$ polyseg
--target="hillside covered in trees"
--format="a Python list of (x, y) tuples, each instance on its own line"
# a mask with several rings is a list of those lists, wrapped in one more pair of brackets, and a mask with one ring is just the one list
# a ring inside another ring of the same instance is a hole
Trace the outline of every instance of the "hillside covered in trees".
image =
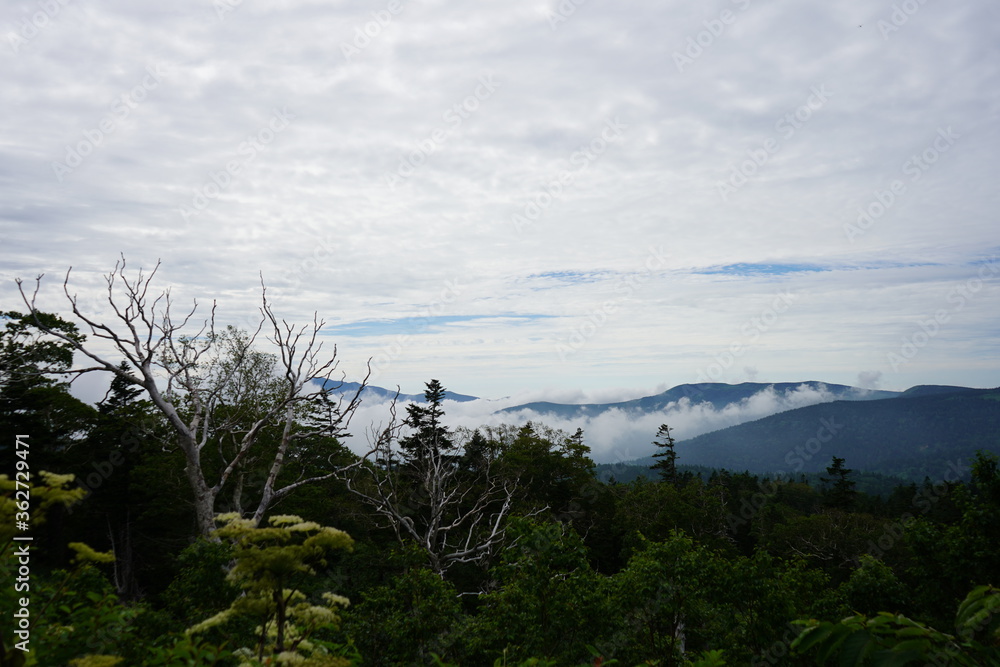
[(940, 474), (950, 462), (972, 459), (978, 450), (1000, 452), (1000, 389), (953, 389), (921, 392), (920, 387), (899, 397), (868, 401), (839, 401), (800, 408), (688, 439), (678, 446), (685, 461), (694, 465), (711, 465), (722, 460), (735, 469), (763, 473), (783, 472), (790, 474), (821, 471), (833, 452), (849, 458), (855, 467), (917, 481)]
[[(922, 481), (900, 482), (886, 497), (860, 493), (855, 482), (860, 453), (834, 440), (825, 445), (820, 479), (773, 478), (724, 469), (691, 474), (667, 427), (650, 436), (662, 455), (648, 477), (625, 484), (598, 477), (583, 432), (565, 433), (539, 423), (452, 430), (443, 425), (445, 387), (430, 379), (422, 403), (399, 404), (393, 421), (371, 427), (366, 454), (354, 454), (343, 441), (362, 386), (335, 399), (313, 380), (337, 381), (335, 357), (324, 357), (315, 337), (320, 323), (299, 327), (280, 321), (263, 302), (267, 338), (232, 328), (216, 330), (210, 320), (192, 336), (181, 319), (154, 315), (144, 284), (120, 276), (128, 299), (115, 322), (84, 321), (85, 333), (68, 320), (39, 311), (5, 313), (0, 339), (0, 386), (3, 608), (8, 619), (0, 639), (0, 665), (640, 665), (849, 665), (998, 664), (1000, 648), (1000, 467), (994, 455), (970, 452), (953, 467), (930, 471)], [(67, 392), (74, 352), (114, 378), (108, 395), (94, 407)], [(982, 396), (961, 394), (972, 420)], [(99, 354), (93, 342), (110, 342), (117, 356)]]

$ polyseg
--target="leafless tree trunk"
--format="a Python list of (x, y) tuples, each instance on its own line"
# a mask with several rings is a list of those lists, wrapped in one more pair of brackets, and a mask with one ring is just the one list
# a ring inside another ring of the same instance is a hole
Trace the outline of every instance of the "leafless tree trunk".
[(516, 484), (499, 476), (494, 469), (492, 460), (484, 460), (473, 478), (462, 474), (453, 451), (429, 447), (419, 464), (399, 464), (397, 446), (401, 426), (396, 420), (393, 402), (391, 424), (385, 429), (374, 429), (369, 438), (374, 443), (361, 460), (341, 470), (338, 477), (343, 480), (347, 488), (387, 521), (402, 545), (411, 539), (423, 550), (433, 571), (442, 577), (453, 564), (484, 561), (504, 538), (504, 521), (511, 509)]
[(113, 569), (113, 581), (118, 595), (127, 600), (137, 600), (142, 596), (135, 573), (135, 553), (132, 546), (132, 528), (130, 514), (126, 513), (125, 521), (116, 531), (108, 520), (108, 533), (115, 559)]
[[(306, 388), (313, 379), (330, 381), (337, 368), (336, 346), (329, 357), (321, 357), (322, 344), (317, 338), (324, 323), (314, 318), (312, 323), (297, 327), (275, 317), (262, 284), (262, 320), (256, 332), (243, 338), (216, 331), (214, 301), (208, 317), (197, 326), (193, 322), (197, 301), (181, 318), (175, 316), (169, 290), (154, 295), (149, 288), (159, 266), (147, 275), (140, 271), (134, 280), (126, 276), (124, 256), (106, 277), (108, 302), (116, 316), (108, 323), (98, 321), (80, 311), (76, 296), (69, 292), (69, 270), (62, 287), (75, 316), (89, 328), (91, 337), (108, 342), (136, 370), (136, 376), (120, 369), (117, 361), (98, 353), (94, 348), (44, 326), (36, 315), (35, 324), (41, 330), (68, 343), (94, 365), (69, 371), (75, 374), (97, 371), (108, 371), (141, 388), (172, 427), (186, 462), (184, 471), (193, 492), (199, 533), (209, 535), (215, 528), (216, 501), (234, 474), (237, 482), (248, 460), (261, 456), (261, 436), (266, 427), (280, 428), (281, 438), (270, 461), (269, 470), (252, 515), (258, 524), (270, 506), (297, 488), (336, 476), (337, 470), (303, 476), (281, 487), (278, 480), (291, 446), (298, 441), (319, 436), (334, 437), (343, 435), (358, 405), (367, 376), (353, 396), (332, 400), (324, 387)], [(254, 393), (240, 384), (252, 380), (250, 364), (261, 356), (253, 347), (262, 328), (272, 332), (266, 338), (273, 348), (278, 372), (268, 391)], [(234, 443), (233, 452), (216, 480), (208, 480), (202, 463), (205, 446), (227, 435)], [(239, 427), (220, 408), (243, 399), (252, 402), (251, 419)], [(37, 315), (36, 300), (42, 275), (37, 277), (34, 291), (29, 297), (21, 280), (17, 281), (21, 296), (31, 313)], [(237, 500), (246, 490), (237, 483)]]

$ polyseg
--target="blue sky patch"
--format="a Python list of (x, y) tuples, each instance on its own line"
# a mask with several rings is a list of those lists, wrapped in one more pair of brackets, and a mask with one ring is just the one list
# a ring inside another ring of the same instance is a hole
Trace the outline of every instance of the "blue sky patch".
[(597, 282), (605, 279), (616, 272), (604, 271), (550, 271), (532, 274), (526, 277), (530, 280), (553, 280), (565, 284), (580, 284)]
[(832, 268), (814, 264), (750, 263), (737, 263), (723, 266), (716, 266), (694, 271), (693, 273), (707, 275), (756, 276), (767, 275), (783, 275), (795, 273), (828, 271)]
[(521, 315), (502, 314), (498, 315), (461, 315), (439, 316), (420, 316), (391, 319), (367, 320), (337, 325), (324, 326), (324, 334), (353, 337), (363, 337), (389, 335), (414, 335), (440, 332), (449, 325), (460, 325), (481, 322), (494, 322), (500, 320), (507, 326), (526, 323), (553, 316), (537, 314)]

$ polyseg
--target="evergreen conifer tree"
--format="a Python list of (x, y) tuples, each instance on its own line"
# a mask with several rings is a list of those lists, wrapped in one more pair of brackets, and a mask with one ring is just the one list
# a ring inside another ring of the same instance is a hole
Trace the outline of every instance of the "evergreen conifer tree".
[(422, 468), (428, 459), (436, 459), (444, 451), (450, 450), (453, 446), (448, 430), (441, 422), (444, 412), (442, 405), (446, 391), (438, 380), (432, 379), (426, 385), (424, 396), (426, 404), (413, 403), (406, 407), (408, 415), (404, 423), (414, 431), (408, 436), (400, 440), (400, 447), (405, 462)]
[(674, 438), (670, 435), (670, 427), (666, 424), (662, 424), (659, 428), (655, 439), (652, 443), (660, 450), (653, 454), (653, 457), (663, 459), (650, 466), (651, 470), (659, 470), (662, 481), (676, 483), (677, 477), (675, 442)]
[(828, 502), (831, 507), (845, 510), (849, 509), (853, 503), (856, 492), (854, 489), (856, 482), (846, 478), (855, 471), (844, 466), (845, 459), (834, 456), (831, 465), (826, 468), (829, 478), (820, 477), (823, 483), (834, 483), (828, 494)]

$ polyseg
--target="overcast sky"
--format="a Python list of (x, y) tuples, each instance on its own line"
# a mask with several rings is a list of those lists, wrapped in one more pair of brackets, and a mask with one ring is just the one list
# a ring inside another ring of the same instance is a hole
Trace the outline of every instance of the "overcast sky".
[(749, 0), (695, 3), (507, 0), (503, 2), (257, 2), (253, 0), (149, 3), (46, 0), (5, 3), (0, 11), (2, 308), (19, 306), (14, 279), (45, 273), (39, 306), (64, 312), (58, 289), (69, 265), (82, 308), (109, 316), (100, 299), (101, 277), (123, 252), (131, 268), (160, 266), (156, 286), (170, 287), (177, 303), (218, 301), (218, 321), (246, 327), (259, 302), (261, 273), (280, 317), (303, 323), (317, 310), (351, 380), (373, 356), (376, 383), (418, 393), (430, 377), (461, 393), (495, 398), (531, 389), (566, 399), (631, 398), (685, 382), (818, 380), (893, 389), (928, 383), (1000, 385), (1000, 188), (1000, 7), (993, 0), (811, 3)]

